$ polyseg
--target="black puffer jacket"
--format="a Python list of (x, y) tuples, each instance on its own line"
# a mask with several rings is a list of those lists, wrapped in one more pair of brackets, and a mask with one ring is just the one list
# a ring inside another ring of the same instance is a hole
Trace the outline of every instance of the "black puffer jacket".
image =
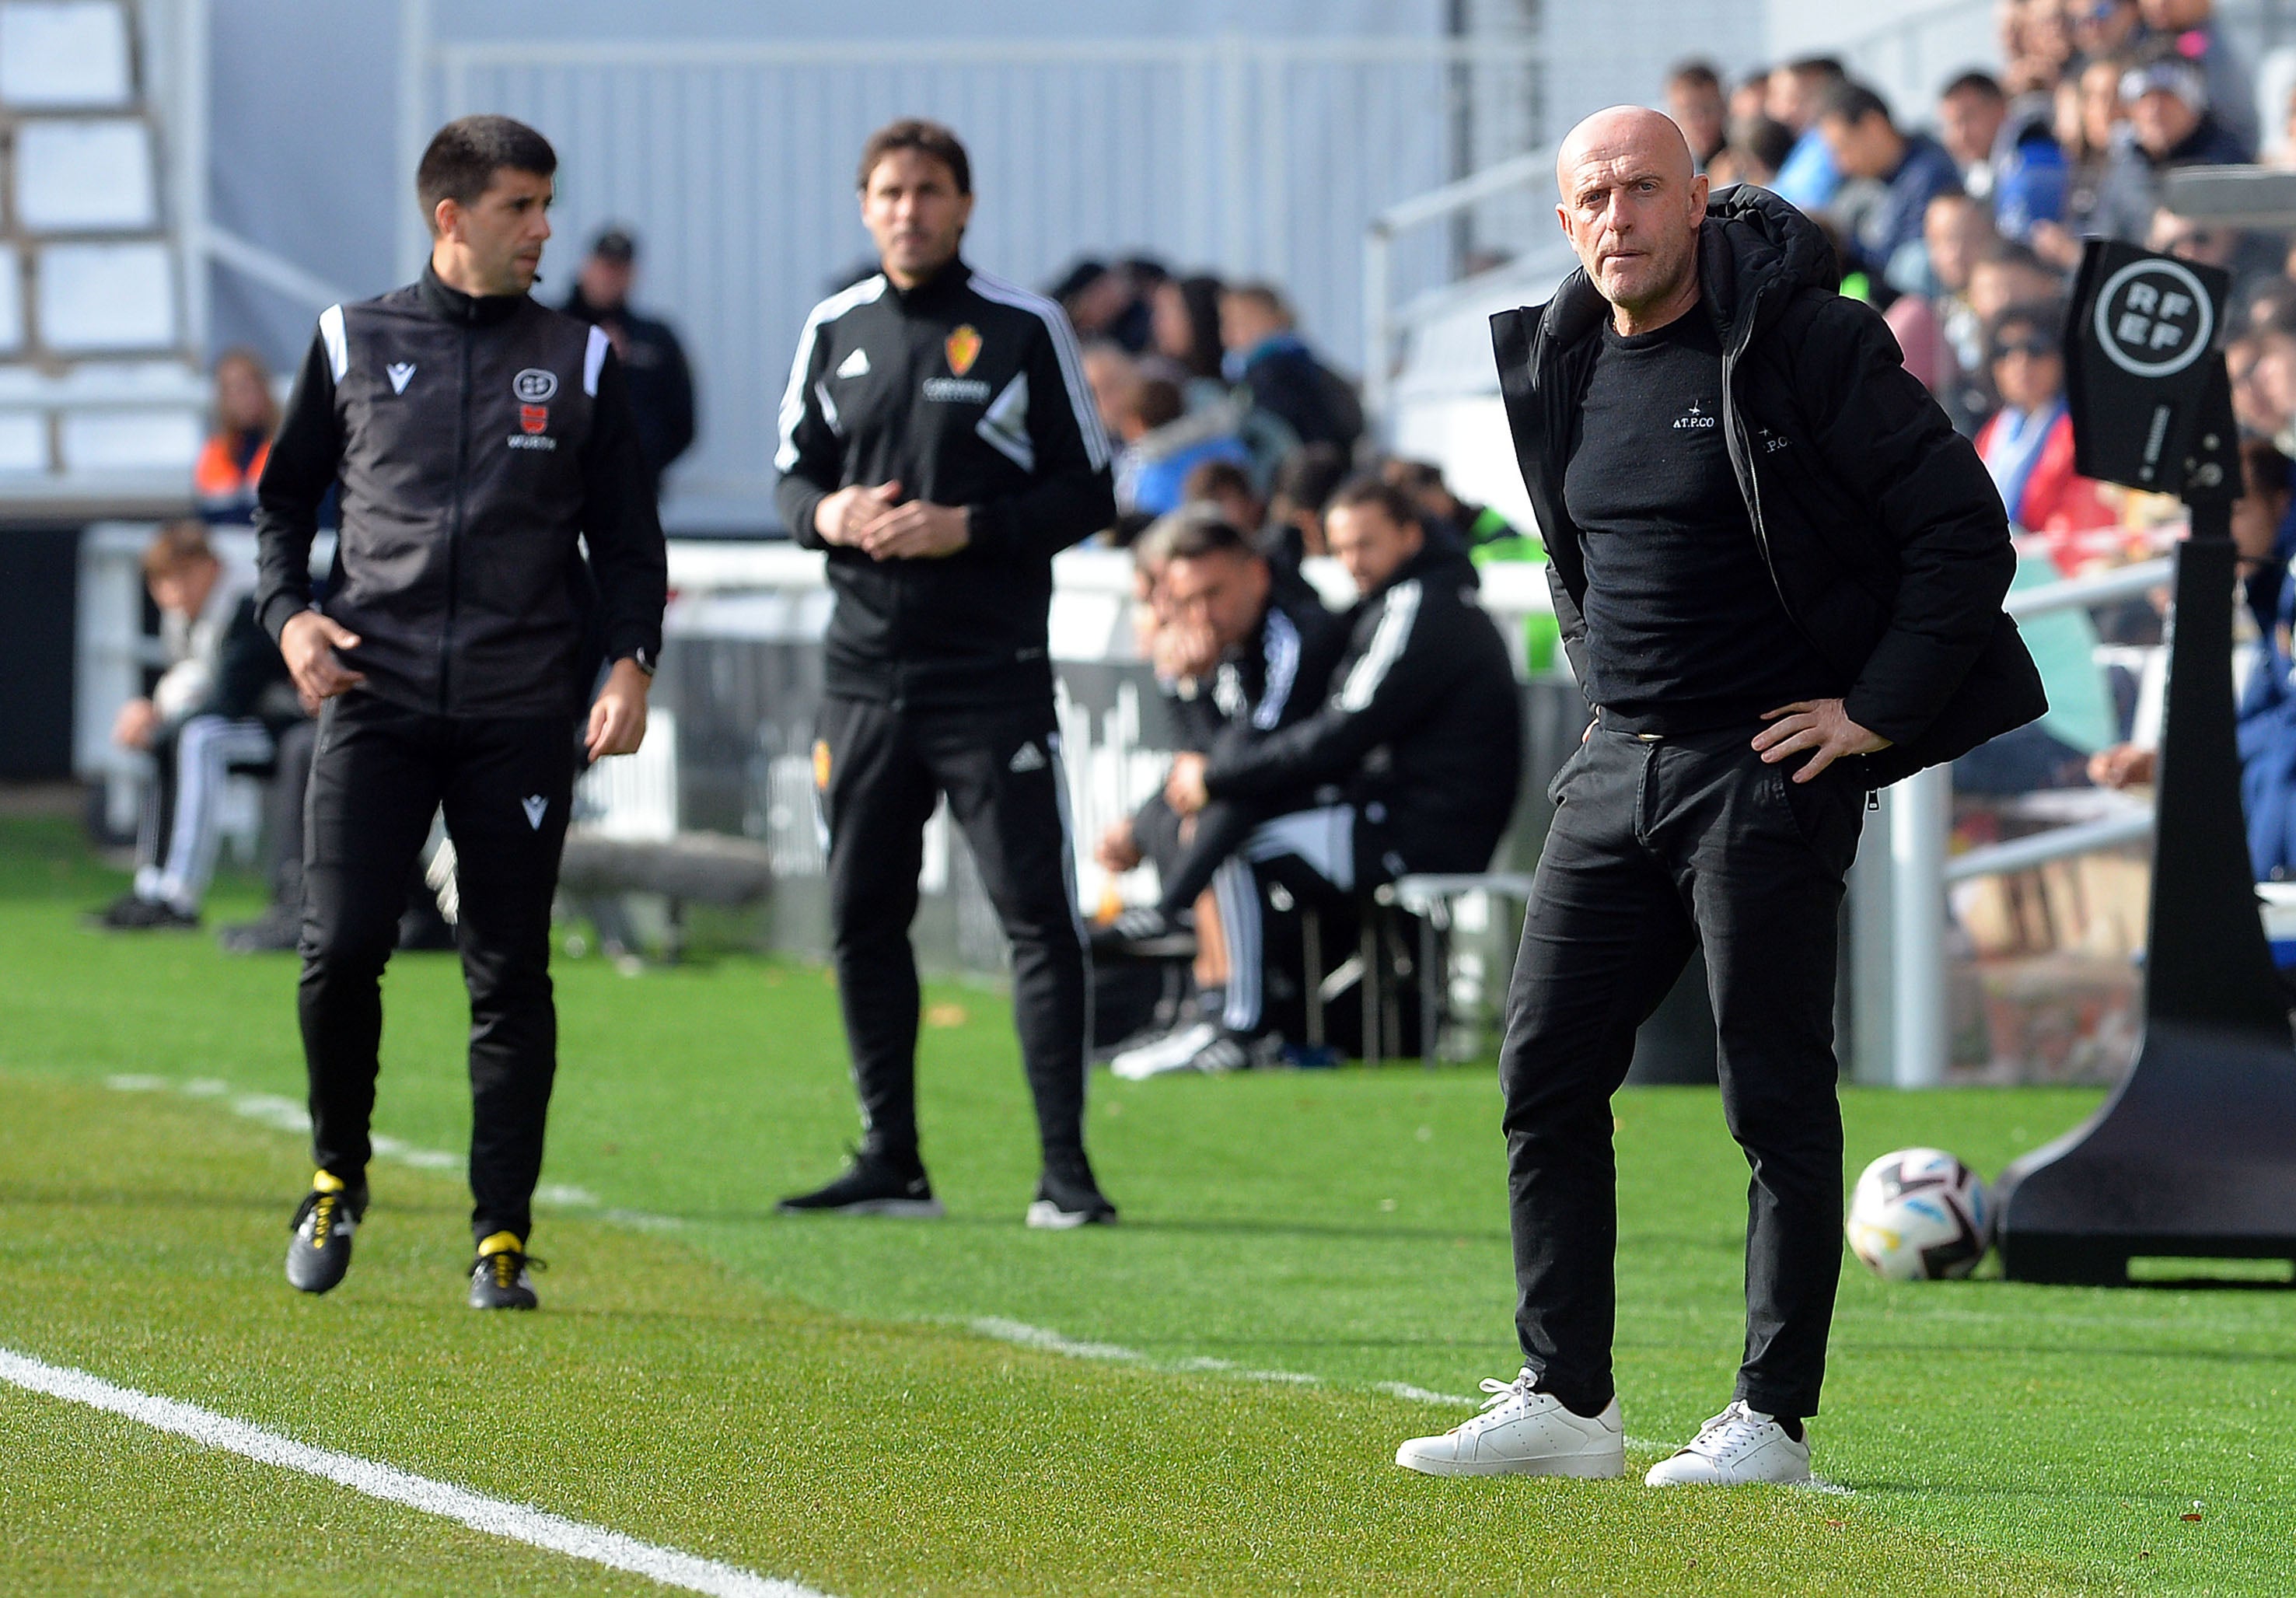
[[(2038, 672), (2002, 606), (2015, 566), (2003, 502), (1974, 450), (1910, 373), (1885, 323), (1867, 306), (1836, 294), (1838, 266), (1822, 233), (1791, 205), (1754, 185), (1734, 185), (1711, 200), (1698, 242), (1703, 314), (1714, 317), (1723, 348), (1725, 438), (1756, 537), (1790, 619), (1837, 678), (1849, 717), (1893, 744), (1866, 759), (1866, 781), (1880, 788), (2038, 717), (2046, 708)], [(1548, 304), (1493, 317), (1494, 348), (1519, 461), (1550, 557), (1549, 575), (1563, 641), (1582, 679), (1586, 578), (1578, 533), (1564, 509), (1562, 487), (1576, 415), (1610, 308), (1583, 271), (1572, 273)]]

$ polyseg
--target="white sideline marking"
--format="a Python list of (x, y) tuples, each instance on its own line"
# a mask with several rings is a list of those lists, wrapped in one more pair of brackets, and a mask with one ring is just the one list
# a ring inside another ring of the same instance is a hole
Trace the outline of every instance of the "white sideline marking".
[[(266, 1093), (236, 1093), (226, 1081), (205, 1078), (178, 1080), (151, 1074), (116, 1074), (104, 1078), (106, 1086), (119, 1092), (177, 1092), (191, 1097), (225, 1100), (234, 1114), (275, 1129), (307, 1136), (311, 1127), (306, 1106), (283, 1095)], [(443, 1172), (460, 1171), (466, 1164), (464, 1157), (443, 1151), (421, 1148), (385, 1134), (372, 1134), (371, 1148), (377, 1158), (413, 1168)], [(603, 1209), (603, 1201), (585, 1188), (567, 1184), (542, 1184), (533, 1196), (541, 1204), (566, 1209)], [(685, 1224), (679, 1217), (616, 1209), (608, 1212), (609, 1218), (652, 1230), (672, 1230)]]
[[(980, 1317), (964, 1323), (975, 1334), (1064, 1357), (1135, 1364), (1166, 1373), (1217, 1373), (1243, 1381), (1303, 1386), (1324, 1385), (1324, 1379), (1312, 1373), (1242, 1367), (1231, 1361), (1203, 1356), (1159, 1361), (1142, 1351), (1111, 1344), (1071, 1340), (1054, 1330), (1000, 1317)], [(1398, 1382), (1374, 1383), (1374, 1389), (1414, 1401), (1451, 1405), (1474, 1405), (1480, 1401)]]
[(301, 1444), (274, 1431), (200, 1407), (119, 1386), (77, 1369), (55, 1366), (0, 1348), (0, 1379), (18, 1388), (119, 1414), (144, 1425), (262, 1463), (329, 1479), (360, 1493), (464, 1524), (475, 1529), (651, 1579), (663, 1586), (726, 1598), (827, 1598), (815, 1589), (636, 1539), (619, 1533), (421, 1476), (356, 1455)]

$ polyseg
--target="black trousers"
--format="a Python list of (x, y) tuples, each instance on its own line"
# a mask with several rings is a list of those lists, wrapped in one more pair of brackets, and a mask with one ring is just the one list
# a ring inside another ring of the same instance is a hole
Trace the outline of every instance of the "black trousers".
[(964, 836), (1012, 947), (1014, 1019), (1048, 1167), (1080, 1157), (1086, 1053), (1086, 971), (1055, 717), (1049, 699), (1038, 703), (928, 709), (832, 696), (821, 710), (816, 769), (827, 832), (835, 968), (868, 1148), (903, 1163), (917, 1157), (914, 1078), (920, 987), (908, 931), (917, 908), (923, 829), (942, 793)]
[(1682, 971), (1693, 945), (1703, 946), (1719, 1037), (1719, 1076), (1726, 1121), (1751, 1166), (1745, 1266), (1746, 1338), (1736, 1396), (1763, 1412), (1804, 1418), (1816, 1412), (1840, 1263), (1842, 1143), (1833, 1034), (1839, 907), (1863, 817), (1864, 785), (1847, 762), (1801, 785), (1751, 751), (1752, 726), (1660, 742), (1599, 728), (1549, 789), (1560, 805), (1538, 866), (1512, 987), (1501, 1061), (1521, 1347), (1544, 1387), (1577, 1412), (1595, 1414), (1611, 1398), (1617, 1215), (1611, 1098), (1627, 1074), (1636, 1031)]
[(317, 1165), (356, 1187), (365, 1180), (381, 1024), (380, 979), (394, 945), (408, 879), (438, 808), (456, 846), (461, 910), (457, 937), (472, 1014), (468, 1055), (474, 1110), (469, 1164), (474, 1237), (506, 1231), (528, 1237), (556, 1056), (556, 1020), (548, 967), (550, 912), (568, 816), (576, 754), (573, 729), (567, 717), (498, 719), (455, 718), (404, 709), (357, 690), (325, 705), (307, 797), (299, 1007)]

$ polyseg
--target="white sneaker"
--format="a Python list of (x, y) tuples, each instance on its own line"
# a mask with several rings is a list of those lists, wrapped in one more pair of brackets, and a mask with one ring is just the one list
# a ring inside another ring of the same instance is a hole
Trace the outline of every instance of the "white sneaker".
[(1220, 1037), (1218, 1028), (1210, 1022), (1199, 1022), (1118, 1053), (1111, 1061), (1111, 1071), (1119, 1078), (1140, 1081), (1160, 1074), (1191, 1069), (1195, 1057)]
[(1695, 1485), (1807, 1484), (1811, 1479), (1808, 1440), (1795, 1440), (1769, 1415), (1752, 1410), (1741, 1399), (1706, 1422), (1695, 1438), (1681, 1450), (1653, 1466), (1644, 1479), (1648, 1486)]
[(1624, 1474), (1624, 1439), (1620, 1408), (1615, 1397), (1600, 1415), (1590, 1419), (1570, 1412), (1554, 1396), (1532, 1390), (1535, 1374), (1527, 1370), (1512, 1383), (1485, 1379), (1480, 1387), (1491, 1395), (1481, 1413), (1443, 1435), (1409, 1439), (1397, 1450), (1396, 1463), (1416, 1471), (1441, 1476), (1543, 1475), (1589, 1479), (1617, 1478)]

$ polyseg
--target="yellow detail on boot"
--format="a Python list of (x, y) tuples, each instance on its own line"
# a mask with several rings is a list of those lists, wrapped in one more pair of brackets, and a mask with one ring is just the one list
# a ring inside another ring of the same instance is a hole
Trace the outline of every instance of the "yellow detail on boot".
[(490, 1235), (478, 1244), (477, 1254), (482, 1258), (504, 1252), (523, 1252), (523, 1239), (505, 1230)]
[(339, 1194), (346, 1191), (346, 1184), (339, 1177), (324, 1170), (316, 1172), (311, 1184), (313, 1191), (324, 1194)]

